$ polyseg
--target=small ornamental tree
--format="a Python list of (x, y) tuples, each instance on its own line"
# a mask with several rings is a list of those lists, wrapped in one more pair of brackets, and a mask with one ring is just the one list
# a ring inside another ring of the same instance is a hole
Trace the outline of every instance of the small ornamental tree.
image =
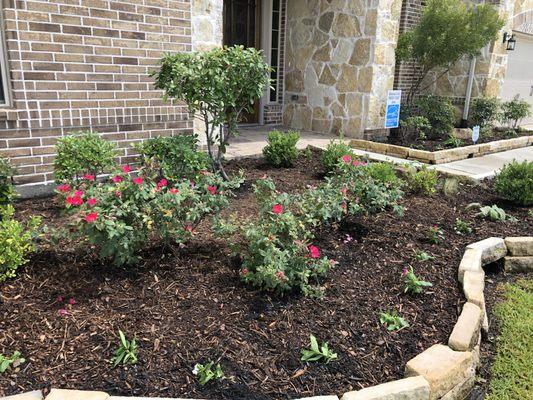
[(205, 123), (205, 131), (209, 156), (213, 172), (220, 172), (223, 177), (227, 179), (222, 163), (229, 137), (236, 134), (237, 123), (244, 112), (252, 111), (254, 101), (261, 97), (269, 84), (270, 67), (264, 61), (262, 52), (252, 48), (245, 48), (241, 46), (232, 46), (200, 53), (187, 53), (167, 54), (162, 57), (160, 70), (152, 75), (156, 76), (155, 87), (164, 91), (163, 100), (171, 98), (185, 102), (192, 113), (198, 113)]
[[(410, 105), (415, 94), (429, 87), (439, 78), (448, 72), (451, 67), (464, 56), (475, 56), (483, 47), (496, 38), (497, 34), (503, 23), (494, 7), (489, 4), (466, 5), (462, 0), (428, 0), (424, 8), (419, 22), (413, 30), (400, 34), (396, 54), (398, 61), (414, 61), (417, 68), (414, 74), (414, 82), (407, 95), (407, 100)], [(422, 88), (422, 83), (430, 72), (438, 68), (443, 69), (433, 82), (427, 82)]]

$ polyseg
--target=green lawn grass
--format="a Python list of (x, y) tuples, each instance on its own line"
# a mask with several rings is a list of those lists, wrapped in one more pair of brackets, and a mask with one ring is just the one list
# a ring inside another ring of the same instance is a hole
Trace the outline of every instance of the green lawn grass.
[(496, 307), (495, 314), (498, 319), (500, 328), (500, 335), (497, 341), (497, 352), (492, 369), (492, 377), (489, 394), (486, 400), (506, 400), (533, 399), (533, 280), (520, 280), (513, 284), (505, 284), (505, 300)]

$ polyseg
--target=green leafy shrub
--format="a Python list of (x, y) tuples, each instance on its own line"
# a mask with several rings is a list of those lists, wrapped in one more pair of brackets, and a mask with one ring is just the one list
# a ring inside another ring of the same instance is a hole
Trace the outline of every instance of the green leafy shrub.
[(495, 121), (498, 117), (500, 107), (500, 103), (499, 99), (495, 98), (483, 97), (479, 97), (474, 99), (471, 106), (470, 119), (471, 125), (475, 126), (478, 125), (481, 127), (492, 127)]
[(16, 193), (13, 186), (13, 176), (15, 171), (6, 159), (0, 157), (0, 207), (6, 205), (11, 204), (16, 196)]
[(185, 52), (174, 54), (165, 54), (161, 61), (161, 68), (155, 75), (155, 87), (164, 91), (163, 101), (171, 98), (185, 102), (191, 112), (198, 113), (204, 122), (207, 147), (212, 170), (220, 172), (226, 180), (227, 176), (222, 164), (229, 137), (237, 133), (237, 124), (243, 114), (252, 110), (254, 101), (262, 96), (270, 81), (270, 67), (265, 61), (262, 51), (241, 46), (232, 46), (201, 52)]
[(301, 360), (308, 362), (323, 362), (327, 364), (333, 360), (337, 358), (337, 354), (330, 350), (327, 342), (324, 342), (320, 347), (315, 336), (311, 334), (310, 337), (310, 349), (301, 349)]
[(416, 103), (420, 115), (424, 117), (428, 120), (431, 127), (429, 131), (430, 136), (434, 138), (440, 138), (445, 137), (452, 133), (455, 121), (455, 109), (449, 99), (439, 97), (432, 95), (426, 95), (419, 98)]
[(316, 188), (311, 188), (299, 194), (278, 193), (274, 184), (270, 179), (256, 181), (255, 192), (259, 206), (258, 219), (239, 224), (222, 223), (219, 228), (219, 234), (240, 234), (233, 241), (234, 252), (242, 258), (241, 275), (243, 281), (264, 290), (282, 293), (297, 290), (308, 296), (321, 296), (324, 292), (319, 282), (337, 262), (321, 256), (320, 250), (313, 243), (315, 229), (323, 225), (343, 219), (347, 215), (374, 213), (390, 208), (401, 211), (396, 203), (402, 196), (400, 189), (392, 184), (376, 180), (369, 175), (366, 164), (350, 158), (339, 165), (339, 173), (330, 178)]
[(268, 163), (276, 167), (292, 167), (298, 156), (298, 150), (296, 145), (300, 138), (300, 133), (291, 130), (285, 133), (280, 131), (275, 130), (268, 133), (267, 145), (263, 149), (263, 155)]
[(450, 134), (449, 134), (447, 139), (443, 142), (445, 146), (455, 148), (460, 147), (464, 144), (463, 140), (457, 137), (452, 133)]
[(413, 138), (415, 138), (419, 140), (423, 140), (427, 138), (427, 134), (431, 129), (431, 125), (427, 117), (421, 116), (409, 116), (400, 121), (401, 132), (403, 139), (407, 141)]
[(332, 139), (323, 153), (322, 158), (322, 163), (324, 167), (325, 172), (329, 174), (336, 171), (337, 167), (343, 156), (352, 154), (352, 150), (350, 146), (341, 140), (336, 141)]
[(388, 185), (396, 187), (401, 187), (403, 184), (403, 182), (396, 174), (393, 163), (378, 162), (368, 164), (367, 168), (367, 172), (370, 177), (376, 181)]
[(434, 169), (429, 169), (424, 165), (418, 171), (415, 167), (411, 167), (407, 170), (406, 177), (407, 183), (409, 188), (415, 193), (419, 193), (427, 195), (430, 195), (436, 192), (436, 190), (438, 179), (438, 172)]
[(186, 134), (169, 137), (156, 137), (137, 144), (136, 147), (139, 151), (142, 164), (158, 171), (159, 177), (175, 181), (182, 179), (196, 179), (201, 171), (208, 169), (208, 161), (206, 153), (198, 150), (198, 140), (197, 135), (191, 134)]
[(37, 217), (32, 217), (26, 225), (19, 222), (14, 219), (14, 209), (10, 204), (4, 207), (0, 207), (0, 283), (12, 277), (16, 276), (16, 271), (18, 267), (28, 262), (27, 255), (34, 250), (34, 239), (37, 234), (37, 229), (41, 222), (41, 219)]
[(518, 94), (514, 99), (506, 102), (503, 102), (501, 106), (500, 122), (509, 128), (516, 130), (519, 126), (521, 120), (529, 116), (531, 111), (530, 110), (531, 106), (527, 101), (519, 99)]
[(74, 188), (67, 184), (58, 187), (58, 191), (70, 213), (70, 221), (79, 236), (97, 247), (102, 258), (110, 258), (118, 266), (136, 262), (140, 251), (155, 241), (183, 243), (194, 237), (196, 226), (209, 215), (217, 214), (220, 210), (228, 205), (228, 197), (233, 189), (241, 183), (240, 178), (225, 182), (218, 174), (204, 173), (195, 183), (187, 179), (171, 183), (164, 178), (154, 178), (141, 171), (139, 176), (133, 178), (128, 175), (129, 168), (124, 168), (122, 173), (102, 182), (82, 181)]
[(57, 182), (76, 180), (88, 175), (95, 177), (99, 174), (104, 173), (111, 172), (115, 164), (114, 158), (117, 156), (116, 147), (114, 143), (104, 140), (101, 136), (96, 133), (90, 132), (78, 132), (58, 139), (56, 146), (56, 157), (54, 160), (54, 171)]
[(494, 182), (494, 187), (499, 195), (516, 203), (525, 206), (529, 206), (533, 205), (533, 162), (532, 162), (526, 160), (520, 163), (514, 160), (511, 164), (506, 164), (496, 176)]

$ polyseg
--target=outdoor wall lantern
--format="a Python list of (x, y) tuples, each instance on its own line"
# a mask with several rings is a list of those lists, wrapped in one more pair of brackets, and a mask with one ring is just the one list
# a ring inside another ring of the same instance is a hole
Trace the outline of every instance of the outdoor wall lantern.
[(503, 36), (503, 43), (507, 43), (506, 50), (511, 51), (513, 51), (515, 48), (516, 42), (515, 35), (513, 34), (508, 34), (506, 31)]

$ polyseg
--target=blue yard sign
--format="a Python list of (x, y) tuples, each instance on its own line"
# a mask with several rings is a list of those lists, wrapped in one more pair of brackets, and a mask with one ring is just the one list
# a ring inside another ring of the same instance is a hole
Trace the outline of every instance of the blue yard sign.
[(401, 96), (401, 90), (389, 90), (388, 92), (387, 101), (385, 121), (385, 128), (397, 128), (399, 125), (400, 114)]

